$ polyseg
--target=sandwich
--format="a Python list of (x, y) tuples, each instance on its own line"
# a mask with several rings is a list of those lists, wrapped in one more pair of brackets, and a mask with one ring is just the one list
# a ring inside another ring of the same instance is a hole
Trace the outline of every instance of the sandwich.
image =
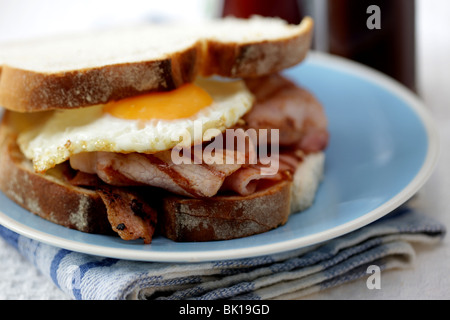
[(249, 19), (225, 18), (192, 25), (162, 24), (113, 29), (4, 44), (0, 46), (0, 104), (4, 109), (0, 132), (0, 190), (13, 201), (33, 214), (59, 225), (80, 231), (151, 243), (157, 235), (176, 241), (213, 241), (240, 238), (266, 232), (285, 224), (291, 215), (311, 207), (324, 172), (325, 150), (329, 137), (325, 112), (315, 96), (283, 75), (283, 70), (301, 63), (307, 55), (311, 43), (313, 20), (307, 16), (299, 25), (291, 25), (280, 19), (255, 16)]

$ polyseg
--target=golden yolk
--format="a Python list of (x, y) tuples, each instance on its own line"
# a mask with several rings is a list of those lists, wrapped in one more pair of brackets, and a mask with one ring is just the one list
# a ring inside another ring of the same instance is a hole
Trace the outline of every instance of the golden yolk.
[(150, 93), (134, 97), (124, 99), (106, 104), (103, 110), (116, 117), (126, 119), (145, 120), (158, 119), (169, 120), (187, 118), (195, 114), (202, 109), (212, 104), (213, 100), (207, 92), (195, 84), (186, 84), (172, 91)]

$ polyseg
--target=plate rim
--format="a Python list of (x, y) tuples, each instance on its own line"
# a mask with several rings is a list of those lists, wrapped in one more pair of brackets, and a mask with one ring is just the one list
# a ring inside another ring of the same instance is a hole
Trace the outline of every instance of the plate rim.
[(374, 222), (406, 202), (422, 187), (432, 174), (438, 162), (440, 154), (440, 141), (437, 128), (430, 112), (418, 96), (396, 81), (378, 71), (359, 63), (326, 53), (311, 51), (308, 56), (306, 61), (339, 71), (359, 76), (376, 84), (399, 98), (406, 103), (411, 110), (415, 112), (423, 125), (427, 136), (428, 148), (422, 165), (417, 173), (408, 184), (392, 198), (373, 210), (355, 219), (326, 230), (302, 237), (270, 244), (265, 244), (236, 249), (231, 248), (208, 251), (162, 252), (146, 251), (129, 248), (116, 248), (81, 242), (46, 233), (23, 224), (8, 216), (0, 210), (0, 224), (9, 229), (31, 239), (60, 248), (93, 255), (112, 258), (152, 262), (166, 262), (189, 263), (249, 258), (290, 251), (318, 244), (346, 234)]

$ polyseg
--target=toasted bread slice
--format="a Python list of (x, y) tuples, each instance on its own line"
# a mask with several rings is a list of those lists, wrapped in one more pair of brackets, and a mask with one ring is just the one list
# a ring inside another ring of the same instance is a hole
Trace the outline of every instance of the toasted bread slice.
[(207, 76), (216, 75), (235, 78), (260, 76), (276, 72), (297, 64), (304, 59), (310, 47), (313, 24), (312, 18), (305, 18), (300, 25), (288, 25), (282, 19), (255, 17), (249, 20), (229, 18), (189, 27), (157, 26), (150, 26), (98, 32), (66, 38), (61, 37), (0, 46), (0, 105), (13, 111), (28, 112), (66, 108), (73, 108), (101, 104), (147, 92), (174, 89), (185, 83), (193, 81), (197, 76)]
[[(149, 205), (158, 207), (158, 228), (160, 233), (166, 237), (175, 241), (202, 241), (225, 240), (244, 237), (268, 231), (286, 223), (292, 213), (304, 210), (312, 204), (324, 170), (324, 153), (308, 155), (297, 170), (292, 180), (281, 181), (249, 196), (221, 195), (206, 199), (193, 199), (170, 194), (146, 199)], [(95, 190), (74, 186), (63, 180), (64, 166), (59, 166), (43, 174), (35, 173), (30, 163), (19, 150), (15, 141), (14, 114), (6, 110), (0, 129), (0, 190), (18, 204), (36, 215), (60, 225), (84, 232), (102, 234), (113, 234), (112, 229), (118, 227), (108, 220), (106, 206), (101, 197), (101, 193)]]

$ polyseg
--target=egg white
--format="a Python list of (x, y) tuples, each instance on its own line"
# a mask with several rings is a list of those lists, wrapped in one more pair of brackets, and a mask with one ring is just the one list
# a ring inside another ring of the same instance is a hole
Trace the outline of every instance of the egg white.
[(249, 111), (253, 103), (254, 98), (245, 85), (243, 81), (220, 81), (209, 79), (198, 79), (196, 83), (210, 94), (213, 100), (212, 104), (189, 118), (170, 120), (162, 120), (154, 119), (147, 121), (121, 119), (103, 111), (103, 105), (99, 105), (71, 110), (60, 110), (52, 112), (44, 122), (32, 126), (20, 133), (17, 140), (20, 148), (24, 155), (33, 162), (34, 169), (38, 172), (43, 172), (69, 159), (72, 155), (84, 152), (102, 151), (124, 153), (136, 152), (141, 153), (153, 153), (171, 149), (181, 143), (188, 143), (193, 144), (213, 138), (204, 136), (205, 131), (213, 128), (222, 131), (235, 125), (242, 116)]

